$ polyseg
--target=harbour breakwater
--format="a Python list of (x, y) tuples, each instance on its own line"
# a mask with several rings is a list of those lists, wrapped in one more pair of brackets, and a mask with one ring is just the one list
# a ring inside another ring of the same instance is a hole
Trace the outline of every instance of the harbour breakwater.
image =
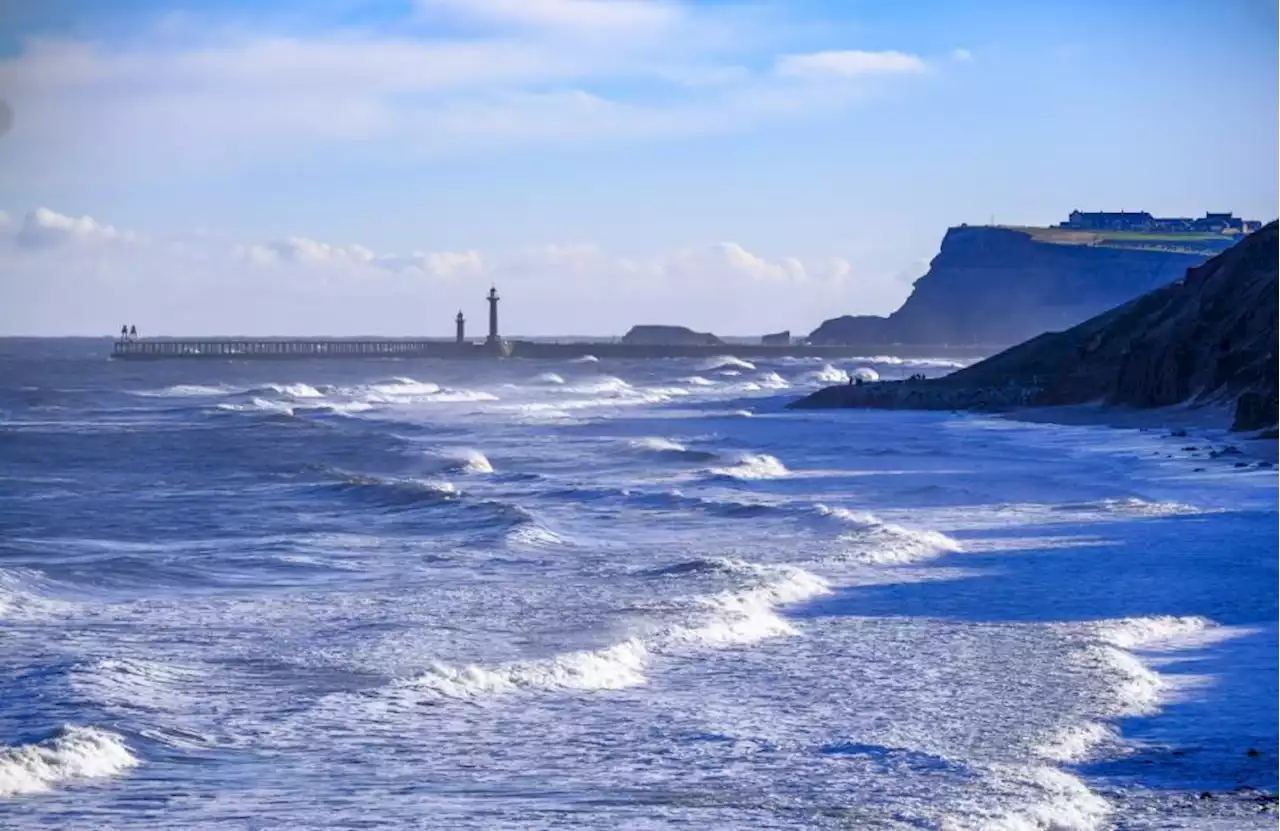
[(388, 359), (425, 358), (450, 359), (487, 359), (504, 358), (565, 359), (586, 358), (643, 359), (712, 357), (730, 352), (738, 356), (763, 359), (787, 357), (848, 358), (889, 354), (904, 358), (922, 357), (981, 358), (998, 350), (999, 346), (953, 345), (906, 346), (893, 344), (787, 345), (738, 343), (706, 344), (639, 344), (609, 341), (551, 342), (516, 339), (479, 343), (417, 339), (266, 338), (262, 339), (224, 338), (134, 338), (114, 341), (111, 358), (129, 360), (205, 359), (209, 360)]

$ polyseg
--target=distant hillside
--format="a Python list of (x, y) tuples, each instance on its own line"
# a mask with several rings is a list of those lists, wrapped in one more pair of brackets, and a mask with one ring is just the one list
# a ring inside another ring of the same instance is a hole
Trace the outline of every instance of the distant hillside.
[(1064, 329), (1182, 276), (1188, 268), (1203, 263), (1219, 247), (1230, 244), (1230, 239), (1211, 240), (1189, 235), (1177, 244), (1151, 235), (1127, 235), (1074, 232), (1045, 229), (964, 226), (949, 229), (927, 273), (917, 281), (907, 302), (889, 317), (847, 316), (826, 321), (808, 337), (815, 344), (849, 343), (981, 345), (997, 348), (1021, 342), (1042, 332)]
[(1271, 223), (1208, 262), (1187, 272), (1185, 277), (1063, 332), (1044, 334), (941, 379), (827, 388), (792, 405), (798, 407), (870, 407), (940, 409), (997, 409), (1023, 405), (1049, 405), (1100, 402), (1133, 407), (1158, 407), (1186, 402), (1195, 404), (1236, 403), (1236, 429), (1255, 429), (1277, 423), (1277, 314), (1278, 300), (1277, 259), (1280, 254), (1276, 222)]

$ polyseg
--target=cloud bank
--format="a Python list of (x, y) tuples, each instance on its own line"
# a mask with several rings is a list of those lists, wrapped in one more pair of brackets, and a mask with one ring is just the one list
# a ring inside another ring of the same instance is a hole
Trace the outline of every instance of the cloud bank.
[(453, 316), (459, 308), (480, 325), (484, 293), (495, 283), (504, 297), (504, 329), (511, 334), (619, 334), (635, 323), (674, 323), (730, 334), (757, 334), (784, 328), (805, 332), (825, 318), (857, 308), (887, 311), (905, 295), (905, 284), (860, 280), (846, 258), (767, 257), (735, 242), (708, 243), (639, 257), (622, 256), (589, 244), (552, 244), (501, 251), (445, 251), (378, 252), (359, 244), (329, 242), (302, 236), (249, 244), (208, 232), (169, 236), (124, 231), (89, 216), (74, 217), (41, 207), (18, 217), (0, 213), (0, 334), (108, 335), (126, 321), (151, 334), (316, 334), (449, 335)]
[(759, 11), (749, 16), (739, 6), (653, 0), (418, 0), (410, 15), (381, 26), (273, 27), (270, 20), (203, 18), (190, 13), (170, 15), (126, 37), (27, 36), (0, 64), (0, 88), (18, 116), (6, 150), (25, 177), (156, 177), (202, 170), (209, 164), (240, 165), (335, 150), (406, 160), (515, 147), (661, 139), (730, 132), (838, 111), (890, 77), (924, 75), (931, 63), (922, 56), (892, 50), (778, 51), (769, 46), (787, 26)]

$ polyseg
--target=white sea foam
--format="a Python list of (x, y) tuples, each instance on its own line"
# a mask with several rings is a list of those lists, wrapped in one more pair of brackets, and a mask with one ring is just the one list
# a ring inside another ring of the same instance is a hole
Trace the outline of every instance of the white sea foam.
[(536, 383), (551, 385), (564, 385), (565, 379), (560, 375), (553, 372), (542, 372), (534, 379)]
[(247, 402), (242, 403), (224, 402), (217, 405), (218, 409), (237, 412), (267, 412), (288, 415), (294, 415), (294, 407), (285, 402), (257, 397), (253, 397)]
[(942, 825), (947, 831), (974, 828), (983, 831), (1097, 831), (1102, 828), (1111, 812), (1111, 806), (1105, 799), (1091, 791), (1079, 777), (1047, 765), (1027, 768), (1001, 768), (1001, 778), (1006, 780), (1005, 787), (1019, 792), (1030, 803), (975, 824), (951, 821)]
[(733, 369), (746, 370), (756, 370), (756, 365), (750, 362), (730, 355), (718, 356), (703, 361), (698, 367), (699, 371), (709, 371)]
[(213, 397), (238, 392), (236, 388), (223, 385), (212, 386), (206, 385), (180, 384), (167, 387), (160, 390), (138, 391), (137, 395), (148, 397)]
[(736, 456), (732, 465), (719, 468), (713, 468), (710, 472), (715, 475), (747, 480), (772, 479), (787, 477), (791, 473), (780, 460), (773, 456), (766, 454), (743, 453)]
[(270, 390), (278, 394), (297, 399), (308, 399), (323, 398), (324, 394), (312, 386), (304, 383), (295, 383), (291, 384), (268, 384), (263, 387), (264, 390)]
[(50, 598), (45, 593), (42, 585), (45, 581), (41, 574), (32, 570), (23, 568), (9, 569), (0, 568), (0, 620), (36, 620), (67, 612), (73, 608), (72, 604)]
[(1088, 760), (1100, 744), (1115, 741), (1117, 737), (1114, 729), (1099, 722), (1087, 721), (1081, 723), (1068, 725), (1058, 730), (1036, 747), (1038, 755), (1055, 762), (1076, 764)]
[(622, 394), (631, 393), (634, 389), (631, 384), (624, 380), (613, 376), (605, 375), (592, 381), (565, 388), (570, 392), (584, 394), (599, 395), (605, 393)]
[(562, 545), (565, 541), (560, 535), (538, 524), (527, 523), (518, 525), (511, 529), (506, 535), (507, 543), (521, 547), (540, 548)]
[(106, 658), (76, 665), (70, 673), (70, 683), (80, 693), (101, 704), (149, 710), (178, 709), (188, 706), (193, 698), (193, 685), (200, 683), (201, 677), (194, 669), (147, 660), (127, 658)]
[(368, 385), (368, 390), (376, 394), (388, 396), (429, 396), (441, 392), (440, 386), (434, 383), (418, 381), (414, 379), (405, 377), (396, 377)]
[(636, 449), (657, 452), (667, 452), (680, 453), (688, 451), (686, 446), (672, 440), (660, 437), (646, 437), (631, 440), (630, 445)]
[(805, 374), (805, 378), (810, 381), (820, 383), (833, 384), (846, 383), (849, 378), (849, 373), (830, 364), (825, 364), (823, 367)]
[(437, 663), (420, 675), (397, 685), (397, 692), (429, 697), (468, 700), (485, 696), (507, 694), (528, 690), (567, 691), (614, 690), (645, 684), (644, 671), (649, 659), (649, 650), (640, 639), (630, 639), (603, 649), (565, 653), (542, 660), (513, 662), (490, 668), (473, 665), (458, 667)]
[(727, 590), (709, 597), (696, 599), (700, 620), (693, 625), (673, 627), (660, 637), (659, 642), (665, 648), (682, 645), (725, 646), (751, 644), (768, 638), (798, 634), (796, 628), (778, 613), (779, 607), (807, 600), (830, 592), (829, 584), (820, 577), (802, 569), (790, 566), (763, 566), (736, 560), (723, 560), (719, 565), (727, 571), (749, 575), (754, 584), (744, 588)]
[(660, 629), (650, 635), (633, 637), (604, 648), (563, 653), (541, 659), (509, 662), (489, 667), (474, 664), (463, 666), (435, 663), (419, 675), (397, 682), (378, 695), (386, 705), (412, 705), (427, 700), (468, 700), (532, 691), (568, 692), (624, 689), (646, 683), (645, 671), (656, 652), (749, 645), (767, 638), (797, 634), (796, 628), (780, 616), (778, 607), (812, 598), (831, 591), (824, 579), (797, 567), (761, 565), (725, 558), (707, 558), (705, 568), (672, 568), (672, 576), (695, 570), (742, 578), (747, 585), (707, 596), (693, 596), (685, 604), (690, 622)]
[(1177, 646), (1179, 641), (1202, 635), (1213, 623), (1203, 618), (1189, 617), (1156, 616), (1105, 621), (1091, 625), (1092, 641), (1081, 651), (1079, 660), (1089, 669), (1111, 679), (1109, 698), (1100, 703), (1106, 716), (1133, 716), (1149, 714), (1157, 710), (1168, 686), (1165, 680), (1128, 650), (1159, 647)]
[(886, 355), (864, 357), (854, 357), (849, 360), (853, 361), (896, 366), (901, 365), (921, 367), (956, 368), (961, 368), (969, 365), (964, 362), (947, 359), (921, 358), (903, 358)]
[(962, 550), (957, 541), (937, 531), (908, 528), (884, 521), (873, 514), (818, 504), (813, 508), (819, 516), (836, 521), (842, 527), (848, 527), (852, 539), (862, 544), (854, 557), (863, 562), (884, 565), (907, 564)]
[(714, 386), (716, 382), (698, 375), (681, 378), (681, 381), (692, 386), (699, 386), (701, 387)]
[(1197, 634), (1215, 625), (1211, 620), (1197, 616), (1151, 616), (1125, 618), (1101, 622), (1095, 625), (1095, 630), (1100, 639), (1122, 649), (1149, 647)]
[(868, 367), (857, 367), (850, 375), (853, 379), (868, 382), (875, 382), (880, 380), (880, 374), (875, 370)]
[(765, 372), (755, 377), (755, 382), (759, 388), (766, 389), (785, 389), (791, 386), (789, 382), (776, 372)]
[(73, 780), (103, 778), (119, 774), (137, 765), (138, 761), (118, 735), (95, 727), (66, 725), (53, 736), (35, 743), (0, 748), (0, 798), (48, 791)]
[(488, 474), (494, 472), (494, 468), (488, 458), (478, 450), (464, 448), (448, 451), (442, 454), (445, 460), (444, 468), (452, 472), (468, 474)]
[(599, 358), (591, 354), (587, 354), (570, 360), (569, 363), (599, 363)]

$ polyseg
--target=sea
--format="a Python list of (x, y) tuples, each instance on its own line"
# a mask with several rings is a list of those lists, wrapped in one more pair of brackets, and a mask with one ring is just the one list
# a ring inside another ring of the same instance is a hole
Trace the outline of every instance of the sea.
[(956, 362), (869, 355), (844, 361), (739, 358), (641, 360), (110, 362), (106, 340), (0, 340), (0, 827), (78, 829), (1274, 829), (1277, 776), (1277, 472), (1224, 434), (1044, 424), (971, 414), (786, 410), (799, 395), (848, 378), (945, 374)]

